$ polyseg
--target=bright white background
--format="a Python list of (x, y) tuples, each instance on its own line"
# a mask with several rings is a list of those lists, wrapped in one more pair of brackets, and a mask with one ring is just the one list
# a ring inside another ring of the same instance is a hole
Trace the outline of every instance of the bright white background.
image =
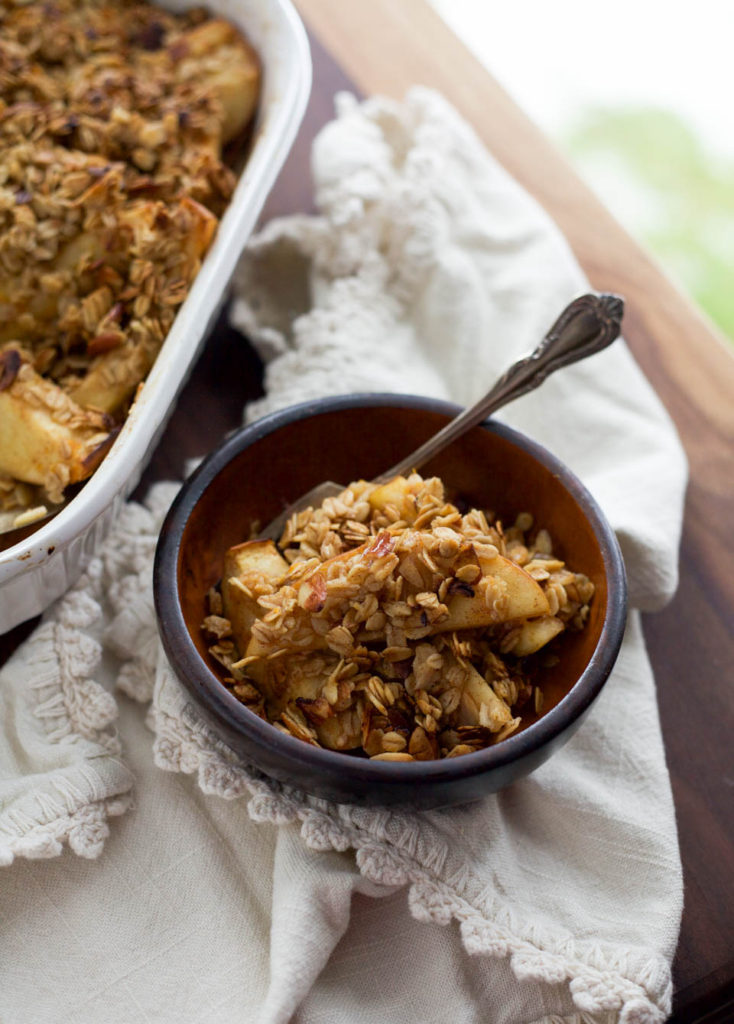
[(617, 218), (655, 254), (667, 271), (734, 341), (734, 0), (698, 0), (685, 3), (656, 0), (617, 0), (613, 5), (583, 0), (430, 0), (432, 5), (536, 123), (556, 142)]
[(508, 90), (530, 116), (552, 135), (561, 135), (584, 107), (629, 104), (663, 106), (684, 115), (716, 150), (734, 156), (734, 0), (697, 0), (685, 3), (674, 0), (617, 0), (611, 5), (588, 0), (430, 0), (433, 6)]

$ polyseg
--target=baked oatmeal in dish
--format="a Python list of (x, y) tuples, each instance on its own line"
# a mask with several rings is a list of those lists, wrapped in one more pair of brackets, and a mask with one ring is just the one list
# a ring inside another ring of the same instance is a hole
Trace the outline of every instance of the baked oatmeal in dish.
[(558, 656), (544, 648), (565, 630), (583, 629), (594, 593), (593, 583), (554, 555), (552, 537), (522, 511), (509, 529), (477, 508), (464, 511), (447, 499), (443, 481), (414, 474), (379, 485), (358, 481), (321, 505), (293, 515), (279, 542), (250, 540), (227, 550), (220, 588), (211, 590), (202, 627), (211, 641), (210, 654), (224, 668), (223, 683), (246, 706), (276, 727), (310, 744), (391, 761), (425, 760), (462, 755), (501, 741), (520, 728), (525, 708), (537, 716), (543, 711), (543, 668)]
[(59, 502), (67, 485), (86, 480), (109, 449), (141, 382), (149, 370), (194, 279), (234, 189), (235, 175), (227, 161), (227, 147), (242, 139), (257, 107), (261, 72), (256, 54), (234, 26), (199, 9), (176, 15), (137, 0), (59, 0), (25, 3), (2, 0), (0, 7), (0, 513), (20, 524), (33, 519), (37, 507)]

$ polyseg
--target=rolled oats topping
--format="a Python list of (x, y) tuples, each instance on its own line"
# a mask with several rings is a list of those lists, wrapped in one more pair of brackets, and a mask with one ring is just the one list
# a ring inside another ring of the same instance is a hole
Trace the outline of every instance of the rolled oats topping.
[[(242, 137), (257, 104), (260, 76), (258, 57), (234, 27), (198, 8), (176, 15), (139, 0), (3, 0), (0, 10), (0, 473), (35, 487), (29, 500), (58, 500), (65, 485), (90, 475), (122, 422), (139, 385), (148, 372), (195, 277), (234, 188), (235, 176), (227, 161), (228, 147)], [(84, 426), (89, 444), (76, 460), (76, 426)], [(38, 453), (48, 451), (60, 466), (52, 473), (38, 461)]]
[(384, 760), (427, 760), (470, 753), (501, 741), (521, 727), (524, 713), (540, 715), (544, 708), (543, 677), (537, 666), (548, 644), (565, 631), (584, 628), (595, 585), (554, 554), (552, 537), (523, 511), (507, 529), (484, 510), (463, 512), (446, 498), (443, 482), (415, 474), (378, 486), (358, 481), (318, 507), (296, 513), (288, 523), (278, 544), (254, 539), (228, 550), (220, 589), (211, 590), (202, 627), (213, 642), (211, 656), (228, 670), (223, 684), (265, 719), (310, 744)]

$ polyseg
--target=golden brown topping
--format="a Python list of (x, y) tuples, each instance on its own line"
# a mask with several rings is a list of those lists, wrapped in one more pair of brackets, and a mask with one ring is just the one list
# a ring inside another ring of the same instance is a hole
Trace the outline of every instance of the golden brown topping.
[[(175, 15), (140, 0), (56, 0), (52, 5), (35, 0), (4, 4), (0, 42), (0, 346), (7, 345), (0, 367), (0, 391), (8, 390), (19, 372), (17, 347), (45, 384), (42, 400), (57, 422), (72, 399), (71, 418), (101, 410), (121, 422), (141, 380), (149, 371), (197, 272), (234, 187), (235, 177), (224, 162), (223, 147), (242, 132), (254, 112), (259, 86), (259, 63), (249, 45), (230, 24), (199, 9)], [(3, 405), (0, 417), (13, 416), (13, 422), (0, 424), (0, 433), (22, 447), (19, 453), (0, 445), (0, 472), (12, 476), (31, 464), (18, 423), (32, 423), (37, 442), (45, 421), (34, 414), (33, 394), (27, 407)], [(61, 463), (53, 477), (37, 468), (24, 481), (52, 487), (55, 498), (83, 465), (88, 476), (100, 458), (88, 454), (73, 468), (66, 463), (63, 444), (54, 450)]]
[(552, 554), (552, 541), (546, 531), (534, 531), (533, 517), (523, 512), (507, 532), (487, 514), (475, 509), (462, 516), (446, 498), (442, 482), (413, 475), (378, 487), (359, 481), (317, 509), (307, 509), (291, 517), (278, 548), (270, 541), (251, 541), (229, 549), (220, 598), (215, 592), (204, 627), (210, 632), (222, 601), (241, 658), (233, 663), (222, 656), (222, 639), (211, 649), (215, 658), (248, 677), (262, 697), (265, 717), (293, 736), (336, 750), (358, 750), (376, 760), (424, 760), (472, 752), (505, 739), (522, 725), (522, 708), (539, 715), (543, 709), (542, 676), (532, 672), (532, 655), (568, 628), (581, 628), (587, 616), (594, 585)]

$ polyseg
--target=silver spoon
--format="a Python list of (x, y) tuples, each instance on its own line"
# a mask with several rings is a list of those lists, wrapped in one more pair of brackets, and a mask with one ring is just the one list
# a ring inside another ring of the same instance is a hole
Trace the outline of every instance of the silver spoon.
[[(535, 350), (512, 365), (484, 397), (457, 416), (416, 450), (372, 481), (382, 485), (397, 476), (419, 469), (458, 438), (506, 404), (536, 388), (553, 372), (601, 351), (619, 336), (624, 306), (623, 299), (617, 295), (588, 293), (578, 298), (566, 307)], [(291, 515), (310, 506), (318, 506), (327, 498), (340, 494), (345, 485), (327, 481), (314, 487), (289, 506), (256, 536), (260, 539), (278, 540)]]

